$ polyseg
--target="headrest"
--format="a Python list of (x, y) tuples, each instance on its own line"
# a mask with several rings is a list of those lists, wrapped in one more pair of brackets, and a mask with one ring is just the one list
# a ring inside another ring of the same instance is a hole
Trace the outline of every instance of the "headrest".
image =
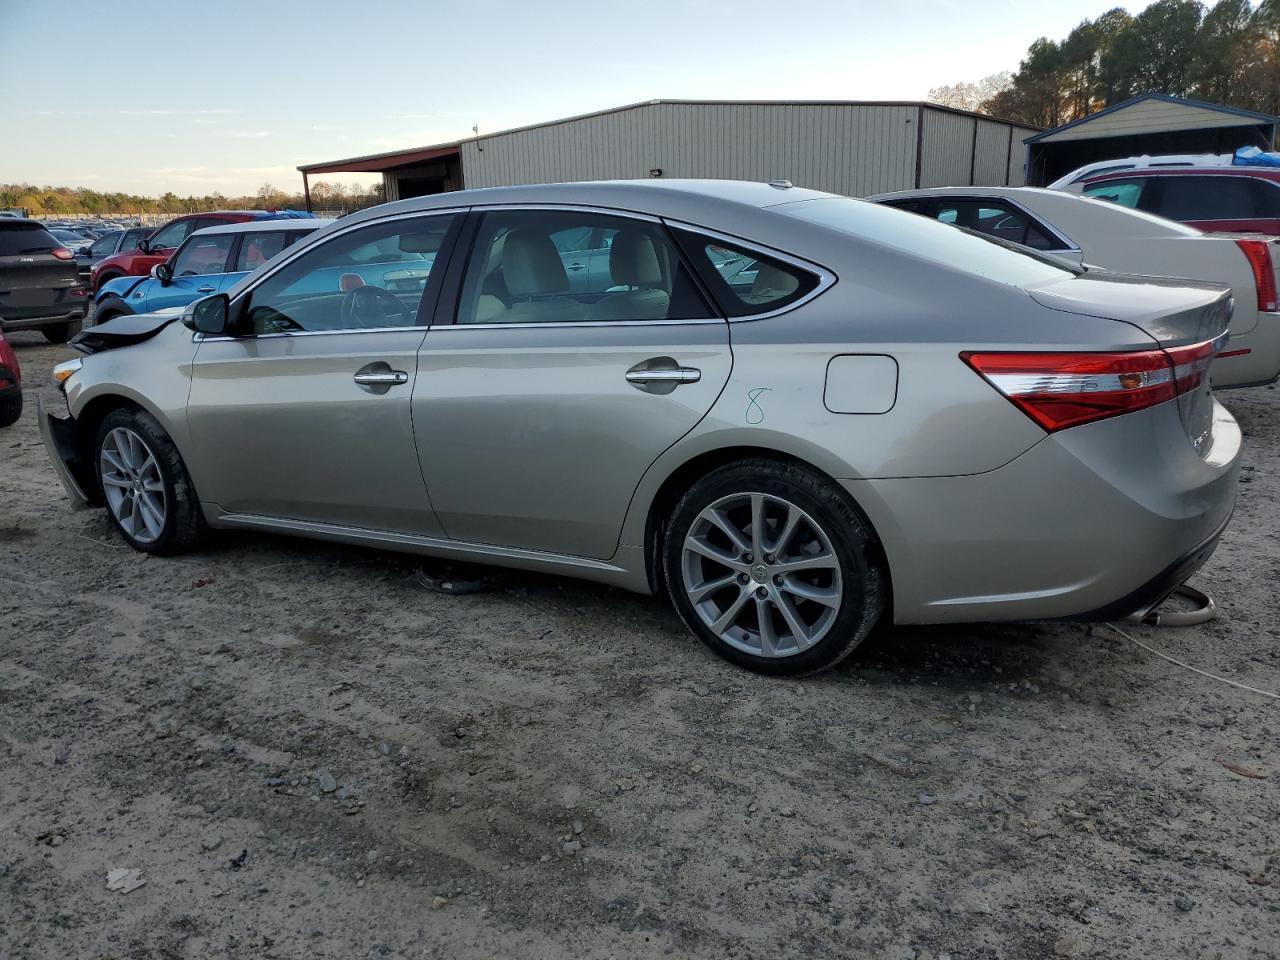
[(647, 233), (631, 230), (623, 230), (615, 235), (610, 249), (609, 266), (613, 283), (618, 285), (639, 286), (649, 286), (662, 283), (662, 274), (659, 259), (652, 239)]
[(508, 292), (514, 297), (519, 298), (564, 292), (569, 289), (567, 274), (555, 245), (546, 233), (530, 229), (514, 229), (506, 236), (502, 254), (503, 276)]
[(757, 273), (752, 285), (751, 292), (753, 296), (768, 296), (768, 300), (781, 300), (798, 290), (799, 282), (795, 276), (766, 263), (760, 262), (757, 269)]

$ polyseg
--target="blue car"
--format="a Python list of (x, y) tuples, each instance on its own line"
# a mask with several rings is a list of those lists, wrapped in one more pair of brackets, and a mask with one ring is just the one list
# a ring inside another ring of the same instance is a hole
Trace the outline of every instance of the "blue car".
[(334, 221), (313, 218), (288, 220), (281, 219), (240, 222), (205, 228), (189, 235), (165, 263), (154, 267), (150, 276), (117, 278), (104, 283), (95, 297), (96, 311), (94, 323), (103, 323), (117, 316), (145, 313), (171, 307), (183, 307), (195, 300), (229, 288), (250, 272), (303, 237)]

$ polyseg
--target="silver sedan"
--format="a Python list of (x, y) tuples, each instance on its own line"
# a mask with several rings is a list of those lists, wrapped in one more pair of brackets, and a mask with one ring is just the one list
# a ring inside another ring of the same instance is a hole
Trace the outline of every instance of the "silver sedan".
[[(1205, 371), (1224, 341), (1231, 310), (1227, 288), (1205, 283), (1087, 275), (902, 211), (773, 183), (640, 181), (499, 188), (420, 198), (368, 209), (314, 233), (232, 288), (175, 314), (125, 317), (86, 332), (76, 344), (85, 356), (56, 368), (70, 417), (41, 417), (48, 448), (74, 500), (105, 507), (123, 538), (138, 550), (167, 555), (191, 548), (208, 528), (254, 529), (579, 576), (646, 593), (667, 592), (690, 629), (719, 655), (748, 668), (785, 675), (817, 671), (847, 656), (879, 622), (928, 623), (1039, 618), (1117, 618), (1157, 603), (1209, 556), (1234, 507), (1241, 433), (1211, 394)], [(567, 273), (586, 235), (608, 264), (573, 283)]]

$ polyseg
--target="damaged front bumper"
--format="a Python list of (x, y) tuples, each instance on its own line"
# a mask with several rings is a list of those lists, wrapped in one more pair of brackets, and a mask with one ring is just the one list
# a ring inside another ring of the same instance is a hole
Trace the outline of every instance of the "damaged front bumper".
[(71, 418), (58, 418), (45, 411), (42, 399), (38, 392), (36, 396), (37, 416), (41, 438), (48, 454), (71, 500), (73, 509), (78, 510), (88, 508), (91, 504), (71, 466), (76, 462), (75, 423)]

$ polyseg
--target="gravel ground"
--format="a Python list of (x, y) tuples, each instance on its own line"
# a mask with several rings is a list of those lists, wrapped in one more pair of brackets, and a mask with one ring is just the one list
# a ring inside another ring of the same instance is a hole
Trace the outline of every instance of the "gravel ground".
[[(71, 513), (38, 438), (32, 401), (67, 348), (14, 336), (27, 376), (28, 412), (0, 438), (0, 910), (0, 957), (620, 957), (1151, 958), (1280, 957), (1280, 704), (1167, 665), (1101, 626), (1034, 624), (887, 631), (838, 670), (803, 682), (764, 680), (721, 663), (689, 636), (664, 602), (593, 585), (496, 570), (490, 591), (457, 597), (425, 590), (414, 558), (257, 535), (221, 535), (198, 555), (151, 560), (126, 548), (99, 511)], [(1126, 630), (1179, 658), (1253, 687), (1279, 688), (1280, 396), (1261, 388), (1222, 394), (1249, 438), (1236, 521), (1197, 582), (1217, 597), (1221, 618), (1202, 628)], [(107, 889), (107, 872), (137, 869), (146, 884), (128, 892)], [(427, 562), (428, 576), (453, 576), (446, 564)]]

